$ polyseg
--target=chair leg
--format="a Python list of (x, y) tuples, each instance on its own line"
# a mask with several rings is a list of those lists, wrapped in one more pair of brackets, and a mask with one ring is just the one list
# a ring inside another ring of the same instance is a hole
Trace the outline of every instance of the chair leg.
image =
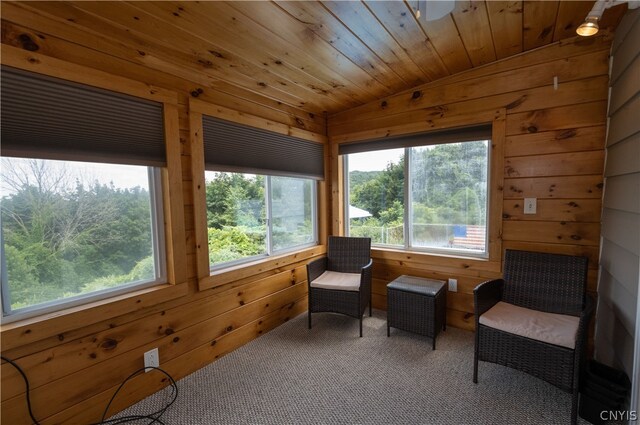
[(370, 292), (369, 309), (369, 315), (371, 318), (372, 314), (372, 293)]
[(476, 328), (475, 342), (474, 351), (474, 362), (473, 379), (473, 383), (477, 384), (478, 382), (478, 362), (479, 340), (479, 335), (480, 329)]
[(578, 402), (579, 392), (577, 386), (573, 391), (572, 397), (571, 418), (571, 423), (572, 425), (576, 425), (577, 423), (578, 409)]
[(361, 315), (360, 318), (359, 322), (360, 328), (360, 337), (363, 337), (363, 318)]
[(311, 329), (312, 327), (311, 315), (311, 311), (309, 308), (308, 313), (308, 329)]

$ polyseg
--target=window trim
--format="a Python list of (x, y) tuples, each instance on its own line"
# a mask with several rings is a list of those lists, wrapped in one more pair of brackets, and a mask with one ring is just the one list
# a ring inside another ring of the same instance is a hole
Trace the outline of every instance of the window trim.
[[(305, 177), (276, 176), (272, 175), (255, 174), (264, 177), (264, 188), (265, 200), (266, 220), (265, 253), (237, 259), (224, 262), (213, 265), (209, 262), (209, 269), (211, 274), (228, 268), (250, 263), (280, 255), (289, 253), (298, 250), (314, 246), (318, 244), (318, 215), (317, 211), (318, 207), (318, 185), (316, 180)], [(296, 178), (302, 180), (307, 180), (311, 182), (311, 196), (312, 206), (311, 210), (312, 232), (312, 237), (313, 241), (305, 243), (290, 246), (280, 249), (274, 249), (273, 244), (272, 190), (271, 179), (274, 177)], [(215, 170), (204, 170), (210, 172)], [(214, 172), (225, 172), (216, 170)], [(246, 173), (236, 173), (240, 175)]]
[(5, 265), (6, 261), (4, 246), (4, 237), (2, 236), (2, 246), (0, 247), (3, 267), (1, 286), (2, 290), (1, 294), (0, 315), (3, 324), (7, 324), (37, 316), (84, 305), (90, 303), (104, 300), (138, 290), (167, 283), (166, 250), (162, 248), (166, 245), (164, 222), (164, 215), (162, 199), (162, 184), (160, 168), (146, 166), (149, 185), (151, 224), (152, 229), (151, 238), (151, 243), (154, 260), (155, 279), (134, 281), (111, 288), (107, 288), (82, 294), (78, 294), (70, 297), (51, 300), (13, 310), (10, 305), (11, 294), (8, 276)]
[[(462, 267), (466, 269), (497, 273), (501, 272), (503, 197), (504, 173), (504, 147), (506, 136), (506, 108), (456, 115), (452, 121), (458, 126), (491, 124), (491, 134), (490, 165), (488, 177), (489, 181), (487, 230), (488, 236), (488, 258), (471, 257), (467, 255), (443, 255), (439, 253), (410, 250), (389, 246), (380, 246), (372, 247), (372, 255), (374, 261), (383, 259), (403, 262), (408, 260), (436, 266), (449, 264), (453, 267)], [(348, 183), (347, 168), (343, 160), (344, 155), (339, 155), (339, 149), (341, 145), (360, 142), (371, 136), (371, 132), (361, 132), (332, 138), (333, 167), (336, 171), (334, 175), (338, 182), (337, 187), (342, 192), (333, 199), (334, 213), (343, 220), (333, 220), (333, 232), (337, 235), (346, 235), (348, 224), (348, 205), (345, 195)], [(448, 122), (435, 126), (402, 126), (383, 130), (386, 135), (398, 135), (415, 133), (417, 131), (429, 131), (433, 129), (445, 130), (452, 126)], [(411, 128), (411, 131), (403, 131), (403, 127)], [(382, 134), (382, 130), (376, 130), (375, 134)]]
[(64, 79), (163, 103), (163, 118), (167, 165), (161, 169), (162, 189), (162, 199), (164, 218), (167, 283), (152, 286), (81, 305), (39, 315), (34, 317), (0, 325), (0, 332), (4, 351), (50, 337), (63, 337), (65, 332), (91, 325), (184, 296), (188, 293), (187, 274), (186, 237), (184, 219), (183, 192), (178, 109), (178, 94), (174, 91), (150, 85), (146, 83), (114, 75), (92, 68), (9, 46), (4, 46), (1, 64)]
[[(328, 189), (325, 181), (319, 180), (315, 185), (316, 216), (315, 216), (317, 244), (308, 248), (296, 247), (291, 253), (284, 253), (229, 267), (212, 272), (209, 267), (209, 259), (206, 216), (205, 169), (202, 115), (207, 115), (255, 127), (287, 134), (324, 145), (325, 159), (327, 157), (328, 138), (322, 135), (246, 113), (240, 114), (226, 107), (197, 99), (189, 98), (189, 113), (190, 143), (194, 215), (194, 226), (196, 250), (195, 254), (198, 288), (201, 291), (215, 288), (252, 276), (260, 275), (287, 264), (304, 261), (327, 252), (323, 244), (328, 230), (327, 223), (319, 222), (328, 216), (320, 214), (319, 208), (328, 207)], [(325, 162), (325, 180), (329, 170)]]
[[(413, 228), (412, 200), (411, 183), (412, 183), (411, 170), (412, 149), (415, 147), (430, 146), (432, 145), (423, 145), (408, 147), (404, 147), (403, 162), (404, 174), (405, 178), (403, 186), (404, 203), (403, 214), (404, 218), (403, 223), (403, 236), (404, 244), (400, 245), (382, 244), (372, 243), (372, 247), (384, 249), (392, 249), (410, 252), (428, 253), (447, 256), (477, 258), (482, 260), (489, 258), (489, 234), (491, 175), (492, 139), (481, 139), (487, 142), (487, 191), (486, 204), (485, 249), (481, 252), (450, 248), (425, 247), (413, 245)], [(344, 202), (345, 206), (345, 225), (344, 232), (347, 237), (350, 233), (350, 219), (348, 211), (350, 203), (350, 197), (349, 172), (348, 160), (350, 153), (343, 156), (343, 167), (345, 171), (344, 186), (344, 196), (349, 202)], [(471, 140), (460, 142), (451, 141), (441, 144), (450, 144), (482, 141), (480, 140)]]

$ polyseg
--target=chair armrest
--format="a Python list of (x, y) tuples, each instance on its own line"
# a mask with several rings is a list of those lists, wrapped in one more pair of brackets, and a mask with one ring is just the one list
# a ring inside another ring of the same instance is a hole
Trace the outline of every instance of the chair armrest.
[(307, 264), (307, 279), (309, 284), (327, 270), (327, 257), (323, 257), (312, 261)]
[(361, 284), (365, 282), (366, 281), (370, 282), (371, 281), (372, 273), (372, 266), (373, 262), (371, 258), (367, 265), (363, 266), (361, 270)]
[(490, 309), (502, 299), (504, 284), (504, 279), (495, 279), (493, 280), (485, 281), (474, 288), (474, 308), (475, 310), (476, 322), (478, 321), (480, 316)]

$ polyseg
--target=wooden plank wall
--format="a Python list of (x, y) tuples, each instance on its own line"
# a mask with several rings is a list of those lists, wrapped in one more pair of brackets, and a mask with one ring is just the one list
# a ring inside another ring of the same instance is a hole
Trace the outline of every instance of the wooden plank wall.
[[(501, 209), (500, 215), (492, 210), (491, 226), (502, 228), (502, 249), (508, 248), (582, 255), (589, 257), (588, 290), (595, 296), (597, 279), (608, 82), (610, 35), (591, 39), (571, 39), (439, 80), (377, 102), (373, 102), (329, 117), (328, 126), (335, 167), (338, 163), (336, 144), (468, 124), (479, 116), (491, 116), (496, 109), (506, 108), (506, 136), (504, 141), (501, 173), (505, 184), (491, 190), (502, 190), (503, 202), (491, 207)], [(473, 288), (484, 279), (501, 276), (500, 267), (493, 269), (477, 261), (458, 260), (413, 253), (411, 262), (396, 250), (374, 250), (374, 307), (386, 309), (386, 283), (403, 273), (442, 279), (458, 278), (458, 293), (448, 293), (448, 324), (473, 330)], [(524, 216), (523, 210), (524, 197), (538, 198), (537, 214)], [(333, 231), (341, 231), (342, 223), (334, 213)], [(333, 198), (333, 212), (339, 211), (340, 193)], [(554, 90), (554, 77), (558, 77), (558, 89)]]
[(602, 220), (602, 247), (600, 259), (600, 279), (598, 289), (599, 300), (595, 339), (596, 359), (624, 370), (631, 377), (633, 372), (637, 330), (637, 303), (639, 294), (640, 222), (640, 124), (637, 119), (640, 108), (640, 8), (626, 14), (617, 31), (612, 50), (613, 59), (611, 74), (611, 96), (608, 115), (610, 119), (607, 141), (607, 153)]
[[(118, 316), (107, 316), (100, 322), (86, 326), (78, 319), (68, 331), (24, 344), (2, 337), (3, 356), (13, 359), (25, 370), (30, 380), (33, 409), (41, 424), (99, 422), (104, 408), (118, 386), (132, 372), (143, 366), (143, 352), (159, 346), (160, 366), (178, 380), (306, 310), (306, 262), (310, 259), (291, 258), (259, 268), (240, 269), (236, 275), (226, 274), (228, 284), (199, 292), (196, 276), (193, 200), (188, 106), (190, 97), (216, 104), (245, 117), (255, 116), (288, 126), (293, 133), (303, 130), (327, 139), (325, 118), (283, 105), (254, 93), (217, 87), (152, 69), (128, 56), (128, 48), (108, 38), (83, 32), (75, 27), (46, 16), (29, 12), (15, 4), (3, 4), (2, 39), (3, 57), (8, 54), (21, 55), (28, 61), (46, 66), (48, 57), (65, 61), (69, 69), (80, 65), (178, 92), (179, 119), (188, 279), (188, 295)], [(24, 386), (20, 377), (8, 363), (1, 364), (1, 422), (7, 424), (31, 423), (26, 408)], [(115, 401), (111, 413), (118, 411), (167, 385), (166, 378), (157, 373), (146, 373), (133, 379)], [(327, 210), (327, 195), (320, 193), (320, 209)], [(315, 258), (323, 252), (320, 246), (310, 258)], [(326, 225), (321, 225), (321, 230), (326, 234)], [(326, 222), (327, 214), (320, 214)]]

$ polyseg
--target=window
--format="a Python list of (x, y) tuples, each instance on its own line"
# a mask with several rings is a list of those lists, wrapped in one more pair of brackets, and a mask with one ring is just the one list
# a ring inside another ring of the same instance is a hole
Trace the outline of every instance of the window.
[(212, 269), (250, 260), (316, 243), (315, 197), (315, 185), (312, 179), (223, 172), (205, 171), (209, 262)]
[(488, 194), (489, 140), (455, 142), (355, 153), (345, 155), (345, 167), (347, 171), (348, 221), (348, 234), (355, 236), (370, 236), (374, 245), (487, 257), (487, 216)]
[(159, 169), (154, 167), (20, 158), (2, 158), (1, 180), (2, 282), (2, 304), (4, 316), (15, 315), (31, 311), (44, 312), (114, 295), (121, 292), (166, 281), (164, 251), (161, 185)]

